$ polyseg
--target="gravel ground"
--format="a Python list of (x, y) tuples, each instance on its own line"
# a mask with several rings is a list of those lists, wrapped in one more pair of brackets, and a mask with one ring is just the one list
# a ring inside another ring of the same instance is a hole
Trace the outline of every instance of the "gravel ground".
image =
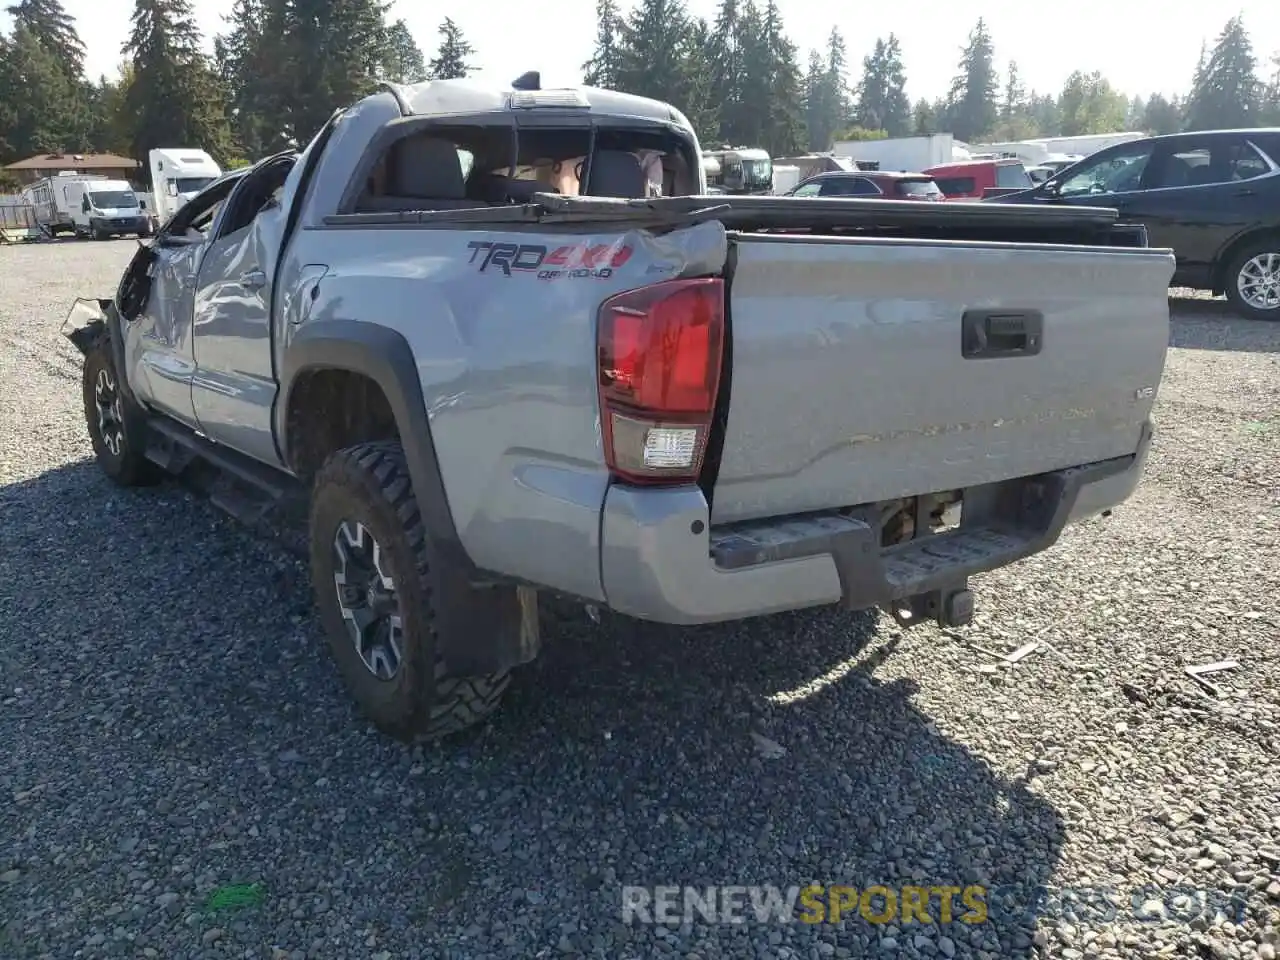
[[(491, 957), (1275, 957), (1280, 939), (1280, 726), (1280, 327), (1234, 320), (1217, 300), (1175, 298), (1173, 348), (1159, 399), (1159, 434), (1140, 493), (1110, 519), (1076, 527), (1051, 552), (978, 582), (979, 619), (960, 636), (925, 627), (903, 634), (883, 618), (823, 611), (713, 629), (667, 630), (606, 617), (600, 628), (572, 610), (547, 614), (545, 657), (522, 673), (494, 721), (442, 747), (407, 749), (376, 734), (350, 708), (319, 640), (303, 570), (271, 541), (244, 532), (177, 488), (117, 492), (91, 464), (82, 419), (77, 355), (56, 334), (73, 296), (109, 292), (134, 247), (126, 240), (0, 249), (0, 721), (0, 957), (327, 958)], [(621, 923), (622, 885), (811, 883), (1007, 886), (985, 923), (638, 925)], [(1118, 911), (1033, 895), (1035, 888), (1115, 888)], [(1240, 669), (1215, 675), (1216, 697), (1182, 674), (1185, 665), (1233, 658)], [(1009, 651), (1031, 638), (1053, 645), (1009, 667), (971, 646)], [(1222, 911), (1176, 897), (1205, 888)]]

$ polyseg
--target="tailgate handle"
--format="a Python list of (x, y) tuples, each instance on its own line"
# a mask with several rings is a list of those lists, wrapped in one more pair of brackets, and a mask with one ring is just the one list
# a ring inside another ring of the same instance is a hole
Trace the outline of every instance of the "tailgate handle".
[(962, 356), (971, 359), (1034, 356), (1040, 353), (1043, 340), (1043, 314), (1038, 311), (984, 310), (968, 310), (962, 316)]

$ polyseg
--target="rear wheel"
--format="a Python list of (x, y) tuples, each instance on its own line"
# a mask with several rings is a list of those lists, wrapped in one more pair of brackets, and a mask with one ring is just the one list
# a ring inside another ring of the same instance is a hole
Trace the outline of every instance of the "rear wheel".
[(401, 447), (393, 441), (358, 445), (335, 453), (317, 473), (311, 511), (311, 573), (319, 613), (343, 681), (363, 712), (383, 731), (400, 739), (434, 739), (471, 726), (495, 711), (510, 679), (508, 671), (470, 678), (446, 677), (436, 644), (435, 598), (440, 595), (440, 574), (411, 486)]
[(82, 379), (84, 408), (87, 428), (97, 462), (107, 476), (119, 485), (126, 487), (146, 485), (155, 482), (159, 476), (159, 469), (144, 456), (145, 428), (143, 419), (120, 390), (119, 375), (115, 368), (108, 341), (103, 338), (85, 358)]
[(1226, 291), (1229, 300), (1237, 312), (1249, 319), (1280, 321), (1280, 237), (1272, 237), (1249, 245), (1234, 257), (1227, 270)]

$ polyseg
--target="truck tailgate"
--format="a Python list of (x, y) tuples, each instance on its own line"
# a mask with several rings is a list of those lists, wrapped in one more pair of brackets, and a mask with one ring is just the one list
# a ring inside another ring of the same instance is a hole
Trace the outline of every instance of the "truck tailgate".
[(731, 346), (728, 414), (712, 506), (715, 524), (786, 515), (950, 490), (1126, 456), (1136, 451), (1163, 369), (1169, 336), (1167, 291), (1175, 260), (1168, 250), (973, 242), (731, 234), (736, 256), (729, 291)]

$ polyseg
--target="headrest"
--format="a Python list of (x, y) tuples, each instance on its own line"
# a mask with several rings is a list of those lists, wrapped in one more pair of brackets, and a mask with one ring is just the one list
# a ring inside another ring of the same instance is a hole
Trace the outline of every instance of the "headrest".
[(589, 188), (584, 192), (591, 196), (614, 197), (630, 199), (641, 199), (647, 197), (647, 181), (639, 160), (630, 152), (604, 150), (596, 152), (590, 161)]
[(444, 139), (416, 136), (401, 142), (395, 150), (388, 193), (404, 197), (459, 200), (465, 198), (465, 183), (461, 162), (454, 144)]

